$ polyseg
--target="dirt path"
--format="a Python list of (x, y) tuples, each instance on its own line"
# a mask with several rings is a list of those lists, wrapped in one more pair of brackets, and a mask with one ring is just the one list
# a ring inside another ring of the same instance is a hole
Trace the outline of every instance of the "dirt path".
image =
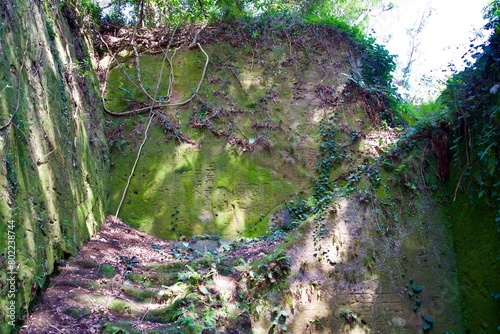
[[(240, 257), (249, 260), (255, 260), (272, 251), (281, 240), (277, 239), (242, 243), (217, 240), (208, 236), (181, 241), (166, 241), (153, 237), (129, 227), (115, 216), (108, 216), (100, 232), (87, 243), (74, 258), (60, 268), (60, 273), (51, 278), (50, 286), (43, 294), (41, 300), (27, 320), (20, 333), (126, 333), (133, 332), (142, 333), (156, 329), (160, 333), (178, 333), (178, 329), (166, 327), (164, 322), (148, 321), (150, 312), (165, 305), (159, 297), (166, 286), (177, 281), (177, 275), (189, 264), (195, 268), (195, 263), (208, 254), (216, 255), (228, 262)], [(223, 285), (235, 287), (237, 278), (234, 274), (221, 279)]]

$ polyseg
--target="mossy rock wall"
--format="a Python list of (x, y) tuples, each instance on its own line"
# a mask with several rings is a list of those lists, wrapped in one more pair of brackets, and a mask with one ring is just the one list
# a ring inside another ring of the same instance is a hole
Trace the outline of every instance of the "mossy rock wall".
[[(80, 23), (69, 9), (70, 2), (10, 0), (3, 1), (0, 10), (0, 117), (3, 127), (0, 133), (0, 197), (0, 250), (1, 254), (0, 267), (0, 333), (9, 333), (28, 312), (30, 305), (55, 269), (59, 260), (75, 253), (96, 231), (103, 220), (107, 197), (108, 153), (103, 130), (102, 112), (97, 99), (98, 83), (93, 66), (92, 50)], [(16, 306), (9, 308), (12, 302)]]
[[(276, 38), (271, 45), (259, 38), (235, 47), (228, 43), (202, 43), (210, 59), (207, 74), (198, 97), (186, 105), (155, 110), (153, 122), (119, 214), (127, 223), (165, 239), (202, 234), (220, 234), (224, 237), (255, 236), (264, 233), (277, 224), (287, 230), (286, 214), (279, 214), (287, 202), (291, 221), (300, 224), (285, 241), (284, 248), (291, 260), (291, 275), (272, 291), (258, 291), (257, 297), (289, 314), (286, 325), (292, 333), (318, 332), (347, 333), (376, 331), (387, 333), (420, 333), (424, 324), (423, 313), (436, 319), (435, 331), (461, 331), (458, 288), (454, 269), (455, 261), (450, 238), (444, 226), (445, 215), (438, 210), (427, 186), (436, 186), (437, 178), (431, 175), (423, 182), (421, 157), (423, 146), (400, 139), (401, 132), (382, 123), (382, 100), (347, 78), (357, 60), (349, 42), (339, 38), (317, 40), (307, 35), (309, 46), (300, 48), (297, 37)], [(149, 96), (153, 95), (164, 55), (142, 55), (137, 63), (136, 57), (126, 58), (110, 72), (106, 96), (107, 106), (115, 112), (125, 112), (147, 102), (146, 94), (138, 86), (137, 66)], [(111, 208), (118, 206), (149, 120), (148, 114), (123, 118), (109, 117), (107, 132), (112, 147)], [(181, 48), (173, 59), (174, 75), (172, 102), (186, 100), (195, 89), (203, 69), (205, 58), (201, 50)], [(264, 310), (259, 319), (252, 319), (252, 333), (279, 332)], [(168, 77), (164, 72), (158, 96), (168, 96)], [(425, 292), (413, 292), (412, 283)]]
[(490, 204), (488, 199), (474, 197), (476, 192), (471, 190), (465, 191), (457, 191), (455, 195), (458, 180), (462, 171), (457, 168), (453, 171), (448, 190), (450, 202), (447, 211), (449, 222), (449, 227), (453, 234), (454, 240), (454, 245), (457, 255), (457, 270), (459, 282), (463, 320), (466, 331), (472, 333), (476, 332), (487, 333), (492, 333), (498, 330), (500, 309), (500, 302), (496, 296), (500, 289), (499, 263), (498, 248), (500, 244), (500, 238), (495, 221), (495, 209)]
[[(285, 203), (298, 195), (310, 197), (319, 153), (319, 123), (325, 117), (327, 106), (343, 89), (349, 70), (347, 42), (334, 38), (323, 45), (296, 46), (294, 41), (270, 45), (258, 39), (255, 47), (249, 42), (235, 47), (228, 43), (212, 42), (203, 43), (203, 47), (210, 58), (199, 94), (186, 105), (157, 109), (133, 177), (118, 215), (129, 224), (151, 234), (169, 239), (202, 234), (219, 234), (225, 237), (256, 236), (268, 232), (274, 212), (284, 209)], [(112, 151), (111, 188), (111, 211), (115, 211), (121, 199), (149, 120), (147, 114), (128, 117), (109, 117), (107, 132)], [(123, 58), (120, 65), (112, 67), (107, 84), (106, 99), (108, 108), (116, 112), (126, 111), (147, 101), (146, 95), (138, 86), (136, 57)], [(174, 78), (171, 103), (187, 100), (195, 90), (202, 75), (206, 57), (201, 50), (184, 48), (178, 49), (173, 60)], [(139, 65), (142, 81), (149, 95), (153, 95), (159, 78), (160, 68), (164, 67), (157, 96), (165, 98), (167, 94), (169, 67), (167, 61), (162, 65), (164, 54), (139, 56)], [(359, 112), (348, 109), (346, 113), (353, 112), (357, 118)], [(328, 89), (322, 96), (322, 89)]]

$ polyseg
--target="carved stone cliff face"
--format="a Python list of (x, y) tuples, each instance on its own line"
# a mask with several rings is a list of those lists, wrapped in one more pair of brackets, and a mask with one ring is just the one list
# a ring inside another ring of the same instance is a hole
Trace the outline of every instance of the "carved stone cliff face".
[[(47, 2), (11, 0), (2, 2), (0, 9), (0, 116), (2, 128), (0, 134), (0, 195), (3, 199), (0, 203), (0, 248), (2, 252), (0, 286), (6, 287), (6, 280), (12, 277), (8, 271), (8, 256), (7, 252), (9, 232), (15, 236), (15, 266), (16, 292), (13, 298), (3, 294), (0, 300), (1, 316), (1, 333), (8, 333), (11, 328), (7, 323), (6, 305), (15, 299), (16, 320), (26, 315), (28, 307), (46, 281), (47, 276), (54, 271), (55, 262), (74, 253), (98, 228), (103, 220), (107, 195), (108, 155), (97, 91), (98, 86), (92, 63), (92, 53), (83, 31), (66, 8), (54, 7)], [(12, 221), (11, 225), (2, 222)]]
[[(162, 238), (176, 238), (200, 234), (219, 234), (226, 237), (257, 236), (267, 232), (279, 217), (275, 213), (290, 210), (289, 203), (299, 196), (305, 198), (314, 195), (318, 169), (323, 169), (322, 177), (332, 181), (356, 169), (355, 164), (368, 162), (397, 138), (396, 132), (378, 140), (381, 117), (377, 97), (370, 101), (359, 96), (354, 85), (348, 83), (350, 48), (348, 41), (335, 33), (328, 36), (310, 37), (309, 41), (297, 36), (277, 43), (234, 33), (222, 31), (220, 36), (207, 27), (208, 33), (201, 32), (198, 40), (204, 44), (202, 48), (170, 50), (166, 58), (160, 49), (155, 55), (137, 55), (130, 47), (114, 51), (122, 57), (112, 62), (106, 85), (105, 99), (107, 108), (114, 113), (128, 113), (134, 110), (143, 110), (142, 115), (108, 118), (107, 136), (111, 146), (111, 206), (113, 213), (121, 202), (120, 217), (133, 226)], [(124, 198), (123, 193), (147, 128), (149, 134)], [(154, 94), (159, 97), (155, 106), (167, 105), (153, 109), (152, 125), (148, 128), (150, 114), (148, 108)], [(178, 104), (190, 98), (200, 83), (199, 92), (188, 104)], [(165, 42), (177, 36), (162, 36)], [(226, 38), (236, 45), (223, 42)], [(321, 144), (322, 137), (330, 139)], [(102, 63), (113, 58), (108, 56)]]
[[(449, 171), (440, 167), (446, 155), (435, 157), (429, 152), (441, 144), (446, 152), (446, 134), (429, 143), (404, 138), (383, 90), (368, 76), (381, 74), (379, 63), (365, 55), (362, 48), (340, 30), (319, 25), (303, 26), (283, 23), (242, 28), (224, 24), (181, 30), (137, 30), (134, 46), (129, 45), (132, 30), (123, 29), (103, 38), (102, 59), (94, 60), (91, 44), (77, 17), (66, 5), (53, 7), (47, 2), (8, 0), (1, 5), (0, 46), (0, 218), (9, 224), (0, 225), (0, 284), (3, 294), (0, 300), (0, 333), (12, 331), (7, 305), (14, 301), (16, 322), (22, 318), (60, 260), (74, 254), (98, 230), (106, 213), (116, 213), (128, 225), (168, 241), (151, 240), (120, 223), (109, 242), (116, 246), (117, 256), (82, 258), (74, 266), (84, 265), (91, 280), (104, 263), (109, 271), (98, 288), (91, 284), (69, 299), (100, 319), (102, 309), (117, 317), (117, 324), (131, 314), (119, 314), (130, 307), (117, 307), (84, 297), (127, 282), (131, 300), (146, 291), (155, 297), (146, 307), (140, 297), (133, 301), (143, 321), (155, 302), (151, 320), (179, 329), (185, 319), (168, 314), (173, 306), (185, 305), (184, 311), (205, 310), (215, 306), (206, 300), (221, 286), (210, 276), (201, 288), (184, 281), (185, 290), (172, 299), (162, 293), (177, 289), (176, 283), (195, 258), (196, 269), (203, 273), (217, 271), (217, 279), (231, 283), (226, 302), (234, 314), (220, 321), (221, 330), (240, 325), (255, 332), (267, 332), (284, 321), (291, 333), (320, 332), (419, 332), (427, 322), (419, 312), (435, 318), (435, 331), (461, 331), (459, 301), (453, 246), (444, 226), (449, 214), (434, 202), (432, 193)], [(122, 275), (111, 282), (126, 262), (132, 271), (148, 261), (119, 239), (120, 230), (132, 233), (135, 240), (150, 240), (142, 248), (175, 262), (158, 265), (170, 270), (168, 282), (147, 282), (157, 266), (145, 266), (140, 281)], [(219, 245), (219, 241), (233, 250), (271, 241), (273, 245), (245, 259), (233, 254), (207, 254), (203, 245)], [(262, 279), (259, 284), (245, 280), (238, 268), (245, 265)], [(8, 247), (15, 245), (15, 273), (10, 273)], [(264, 270), (275, 270), (279, 262), (286, 268), (278, 279)], [(203, 255), (225, 263), (209, 269)], [(245, 298), (238, 294), (241, 287), (249, 291)], [(276, 252), (261, 255), (280, 244)], [(97, 323), (95, 328), (105, 328), (109, 324)], [(120, 254), (124, 248), (132, 254)]]
[[(274, 292), (252, 291), (253, 304), (264, 303), (262, 314), (272, 314), (273, 306), (287, 310), (286, 325), (294, 333), (319, 332), (326, 327), (334, 333), (367, 331), (394, 332), (420, 332), (425, 321), (412, 309), (417, 305), (437, 319), (435, 329), (459, 328), (458, 300), (452, 290), (456, 288), (456, 278), (453, 273), (454, 257), (441, 221), (444, 216), (434, 209), (426, 187), (438, 184), (437, 174), (422, 180), (421, 143), (398, 142), (402, 131), (387, 125), (394, 119), (384, 94), (375, 87), (367, 87), (362, 78), (362, 57), (357, 57), (348, 40), (337, 34), (299, 34), (286, 37), (290, 31), (274, 31), (275, 39), (251, 38), (211, 27), (197, 36), (202, 48), (178, 47), (181, 42), (167, 34), (162, 38), (176, 41), (167, 55), (150, 50), (143, 56), (124, 46), (128, 32), (113, 42), (123, 47), (115, 50), (117, 60), (103, 59), (111, 68), (107, 79), (105, 100), (108, 110), (125, 116), (107, 115), (106, 133), (111, 149), (111, 176), (110, 197), (112, 213), (120, 206), (119, 216), (128, 224), (161, 238), (186, 240), (186, 244), (196, 243), (192, 237), (235, 239), (266, 234), (282, 236), (293, 229), (283, 247), (290, 258), (291, 274), (280, 281)], [(274, 326), (267, 317), (251, 317), (254, 332)], [(411, 289), (410, 277), (426, 290), (420, 296)], [(197, 89), (201, 79), (198, 93), (189, 103), (183, 104)], [(147, 137), (138, 160), (137, 153), (147, 133)], [(132, 166), (138, 162), (131, 178)]]

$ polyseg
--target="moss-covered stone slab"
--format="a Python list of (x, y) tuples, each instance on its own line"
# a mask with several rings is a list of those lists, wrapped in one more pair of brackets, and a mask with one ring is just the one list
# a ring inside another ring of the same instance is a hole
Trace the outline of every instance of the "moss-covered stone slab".
[(87, 316), (91, 314), (90, 309), (87, 307), (81, 309), (76, 307), (71, 307), (64, 310), (63, 313), (73, 318), (79, 318)]
[(96, 268), (95, 269), (95, 273), (98, 277), (110, 279), (112, 278), (118, 273), (116, 269), (110, 264), (105, 263), (103, 264), (102, 264)]
[[(210, 58), (207, 75), (196, 98), (186, 105), (166, 108), (157, 111), (127, 192), (123, 194), (149, 119), (147, 115), (110, 119), (108, 131), (112, 149), (111, 192), (110, 190), (111, 210), (117, 209), (123, 198), (119, 216), (130, 225), (159, 237), (172, 239), (202, 234), (218, 234), (224, 237), (255, 236), (269, 232), (269, 217), (295, 195), (311, 193), (311, 182), (315, 174), (318, 149), (319, 122), (325, 115), (324, 104), (316, 86), (310, 83), (299, 89), (292, 84), (304, 75), (321, 77), (325, 73), (315, 65), (298, 73), (285, 66), (269, 67), (279, 61), (288, 48), (276, 46), (274, 53), (262, 53), (262, 61), (249, 63), (246, 48), (235, 48), (223, 43), (204, 47)], [(147, 94), (135, 84), (138, 79), (136, 67), (131, 60), (113, 68), (110, 73), (106, 94), (107, 107), (121, 113), (149, 100), (147, 96), (153, 94), (158, 80), (158, 70), (162, 65), (163, 55), (140, 57), (141, 78)], [(177, 102), (189, 98), (201, 77), (205, 58), (200, 50), (180, 49), (173, 60), (174, 78), (172, 97)], [(340, 75), (327, 78), (324, 82), (337, 88), (347, 80)], [(167, 94), (165, 89), (169, 84), (169, 77), (161, 77), (158, 95)], [(333, 67), (334, 59), (329, 59), (324, 65), (330, 72), (341, 71), (343, 67)]]

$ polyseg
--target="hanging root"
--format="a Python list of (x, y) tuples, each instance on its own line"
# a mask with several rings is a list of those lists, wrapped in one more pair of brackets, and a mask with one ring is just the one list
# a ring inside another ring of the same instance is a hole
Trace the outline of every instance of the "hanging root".
[[(171, 58), (168, 58), (168, 51), (175, 32), (175, 29), (166, 52), (164, 50), (165, 56), (162, 66), (163, 67), (166, 60), (170, 67), (169, 85), (168, 92), (168, 99), (165, 101), (160, 101), (148, 93), (142, 82), (139, 59), (139, 55), (136, 47), (133, 46), (135, 56), (136, 68), (138, 83), (135, 82), (126, 72), (116, 58), (115, 54), (111, 50), (109, 46), (100, 34), (99, 36), (101, 41), (105, 44), (112, 59), (111, 63), (116, 62), (121, 70), (129, 81), (137, 88), (141, 90), (146, 95), (150, 101), (150, 105), (142, 108), (136, 108), (123, 112), (115, 112), (107, 108), (104, 96), (107, 83), (107, 78), (109, 74), (110, 66), (107, 68), (103, 87), (101, 93), (101, 98), (105, 112), (114, 116), (127, 116), (144, 113), (150, 110), (152, 106), (159, 107), (181, 106), (190, 102), (198, 93), (204, 80), (209, 61), (209, 56), (198, 42), (197, 45), (204, 55), (206, 59), (202, 74), (195, 91), (189, 98), (181, 102), (175, 103), (169, 103), (172, 90), (172, 86), (174, 81), (174, 72), (172, 60), (178, 48), (175, 49)], [(161, 81), (161, 74), (158, 80)]]
[(148, 131), (154, 117), (154, 113), (151, 112), (148, 124), (146, 128), (144, 138), (139, 148), (136, 159), (132, 168), (131, 172), (129, 176), (120, 202), (117, 209), (115, 216), (119, 217), (119, 213), (124, 200), (133, 175), (135, 171), (135, 169), (139, 160), (142, 149), (147, 140), (148, 136)]
[[(150, 114), (149, 121), (144, 134), (144, 138), (140, 146), (134, 163), (123, 192), (122, 197), (118, 206), (115, 216), (118, 216), (122, 205), (126, 195), (128, 189), (130, 185), (130, 182), (133, 176), (143, 148), (148, 138), (148, 132), (153, 120), (154, 116), (156, 115), (154, 112), (154, 108), (158, 107), (155, 103), (161, 81), (164, 68), (165, 61), (167, 60), (171, 66), (171, 60), (172, 59), (168, 60), (168, 48), (164, 53), (164, 57), (159, 75), (155, 89), (154, 95), (151, 99), (151, 105), (146, 108), (140, 108), (143, 109), (149, 110)], [(197, 94), (202, 82), (208, 62), (208, 54), (207, 56), (207, 61), (205, 65), (205, 69), (203, 73), (202, 79), (199, 84), (195, 94)], [(172, 84), (172, 80), (171, 80), (168, 91), (168, 99), (170, 100)], [(173, 68), (174, 67), (170, 66), (171, 71), (170, 74), (171, 79), (173, 79)], [(140, 75), (139, 65), (137, 65), (138, 71), (138, 75)], [(123, 116), (123, 114), (119, 112), (118, 116)], [(104, 94), (104, 90), (102, 91), (102, 98)], [(200, 45), (198, 46), (203, 50)], [(174, 53), (175, 56), (175, 50)], [(142, 87), (142, 81), (141, 84)], [(104, 97), (103, 100), (104, 103)]]

